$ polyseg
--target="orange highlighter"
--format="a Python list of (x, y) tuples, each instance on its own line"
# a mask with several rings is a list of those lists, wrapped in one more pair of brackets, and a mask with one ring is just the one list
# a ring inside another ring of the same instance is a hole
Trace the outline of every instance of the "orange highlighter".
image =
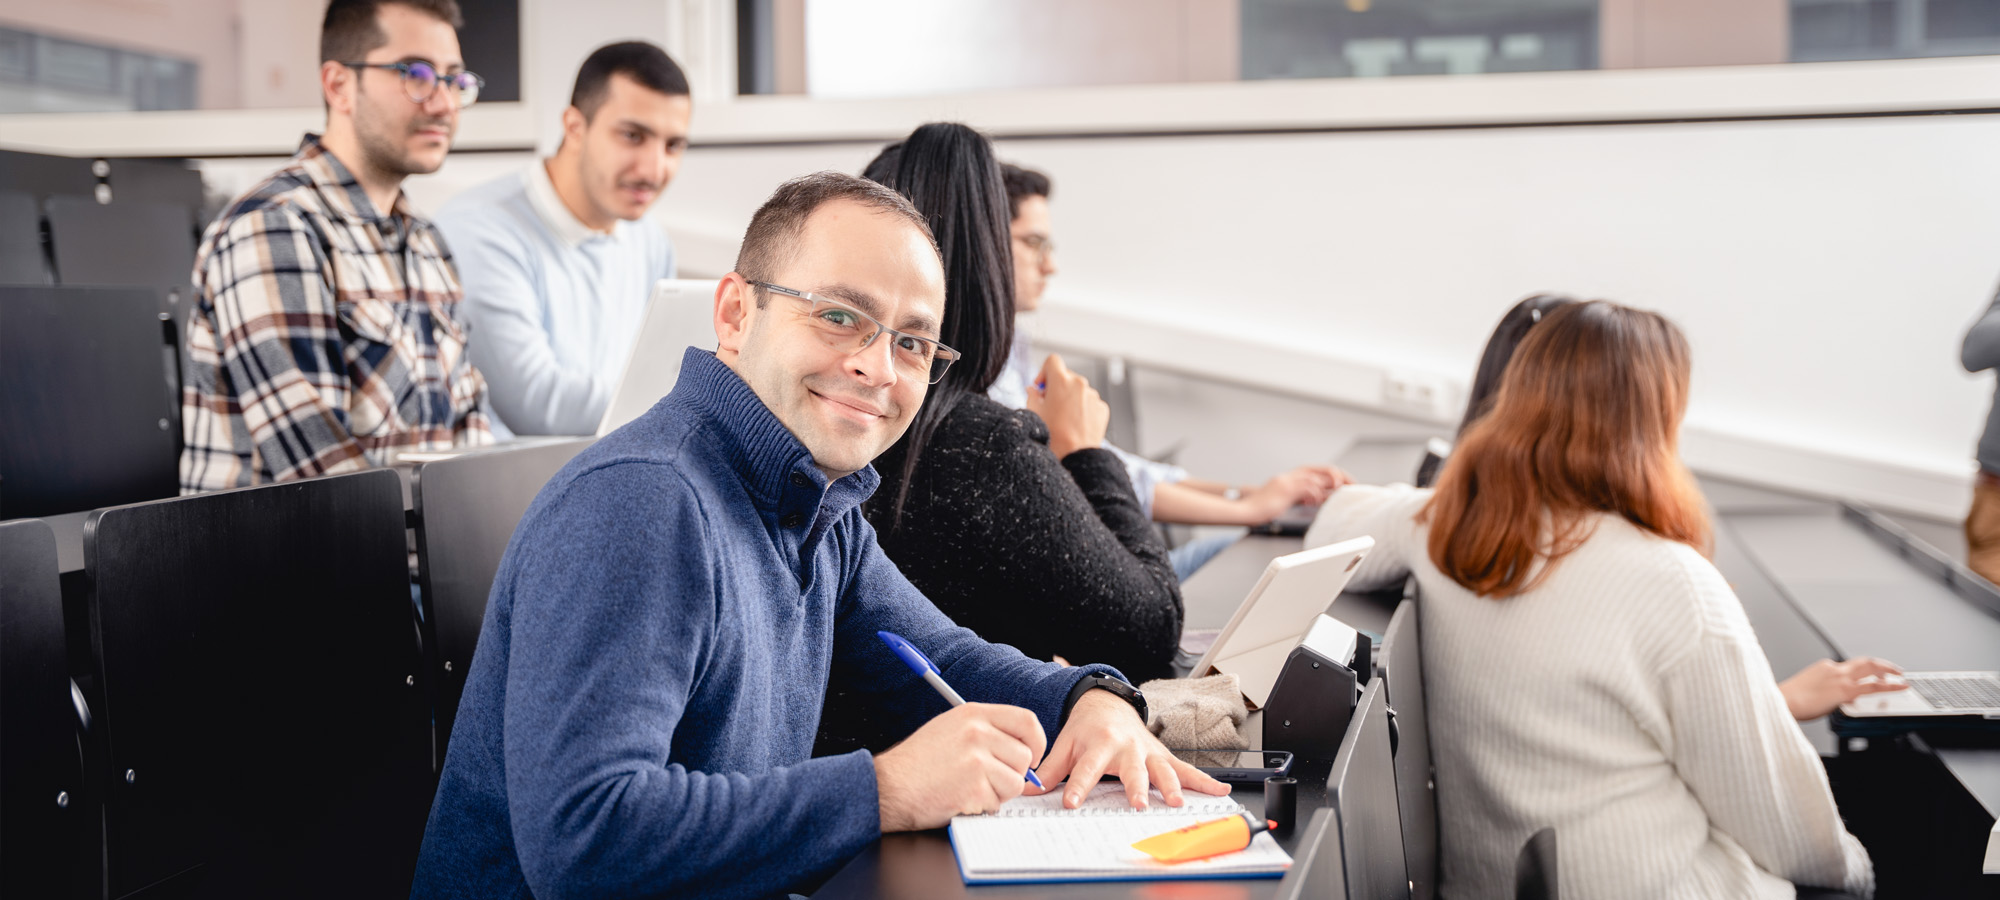
[(1162, 862), (1171, 864), (1197, 860), (1245, 849), (1256, 834), (1276, 828), (1274, 821), (1254, 819), (1248, 812), (1199, 823), (1141, 840), (1131, 846)]

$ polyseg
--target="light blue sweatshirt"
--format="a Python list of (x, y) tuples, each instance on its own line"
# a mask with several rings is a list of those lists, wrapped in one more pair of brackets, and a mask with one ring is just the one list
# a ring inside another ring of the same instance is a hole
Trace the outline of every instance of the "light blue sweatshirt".
[(572, 214), (557, 195), (541, 160), (527, 170), (471, 189), (445, 203), (435, 220), (455, 259), (464, 291), (463, 312), (473, 364), (486, 378), (493, 411), (513, 434), (593, 435), (618, 383), (642, 320), (652, 284), (676, 273), (674, 250), (665, 232), (653, 220), (618, 221), (609, 233), (592, 231)]

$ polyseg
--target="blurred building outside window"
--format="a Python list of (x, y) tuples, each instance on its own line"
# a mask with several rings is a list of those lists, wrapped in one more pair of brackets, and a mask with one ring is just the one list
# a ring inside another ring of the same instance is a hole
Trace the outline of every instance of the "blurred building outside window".
[(1319, 78), (1355, 78), (1784, 63), (2000, 54), (2000, 3), (1993, 0), (951, 0), (738, 0), (739, 92), (839, 98), (900, 97), (1051, 87)]
[[(318, 36), (326, 0), (17, 0), (0, 5), (0, 113), (103, 112), (170, 110), (288, 109), (320, 106)], [(482, 103), (520, 99), (519, 0), (459, 0), (466, 23), (459, 36), (468, 67), (486, 79)]]

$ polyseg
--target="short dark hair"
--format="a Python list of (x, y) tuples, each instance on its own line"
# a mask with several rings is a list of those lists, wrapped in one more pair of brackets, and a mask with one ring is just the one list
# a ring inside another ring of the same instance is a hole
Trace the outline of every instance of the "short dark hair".
[[(748, 281), (769, 281), (780, 268), (796, 256), (800, 236), (810, 215), (824, 204), (838, 200), (852, 201), (899, 217), (916, 227), (936, 251), (937, 243), (923, 215), (900, 193), (869, 180), (836, 172), (824, 171), (788, 180), (778, 188), (753, 215), (740, 248), (734, 270)], [(760, 290), (757, 301), (761, 308), (765, 298)]]
[(900, 527), (900, 519), (919, 460), (943, 419), (967, 396), (982, 395), (1005, 369), (1013, 341), (1015, 298), (1006, 188), (990, 142), (976, 130), (958, 123), (933, 123), (919, 127), (903, 141), (885, 148), (864, 170), (864, 177), (896, 189), (926, 216), (940, 246), (945, 271), (946, 299), (941, 340), (962, 355), (933, 388), (897, 446), (904, 451), (901, 477), (892, 496), (870, 502), (887, 502), (890, 532)]
[(379, 8), (386, 5), (400, 5), (431, 16), (450, 25), (455, 29), (464, 28), (463, 18), (456, 0), (330, 0), (324, 15), (320, 39), (320, 61), (359, 61), (388, 41), (378, 21)]
[(649, 90), (670, 96), (689, 96), (691, 92), (686, 76), (680, 66), (660, 47), (645, 41), (625, 41), (602, 46), (591, 53), (579, 69), (569, 104), (582, 112), (587, 121), (592, 118), (605, 99), (612, 76), (622, 74)]
[(1047, 175), (1039, 171), (1003, 162), (1001, 166), (1002, 178), (1008, 197), (1010, 220), (1020, 218), (1020, 203), (1028, 197), (1050, 198), (1053, 184)]

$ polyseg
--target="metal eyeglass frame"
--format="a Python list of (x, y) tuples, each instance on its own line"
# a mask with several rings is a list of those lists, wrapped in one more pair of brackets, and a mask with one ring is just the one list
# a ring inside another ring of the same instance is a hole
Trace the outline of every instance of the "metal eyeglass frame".
[(958, 351), (932, 338), (900, 331), (890, 328), (871, 315), (848, 304), (807, 292), (785, 287), (768, 282), (750, 281), (751, 286), (789, 297), (806, 301), (816, 306), (823, 304), (851, 313), (874, 326), (876, 330), (861, 341), (855, 350), (865, 349), (884, 333), (928, 343), (936, 348), (928, 383), (935, 384), (941, 381), (951, 364), (962, 356)]
[[(406, 93), (413, 103), (423, 104), (431, 98), (440, 84), (450, 82), (458, 108), (463, 109), (474, 104), (485, 83), (482, 77), (468, 71), (442, 75), (430, 63), (418, 62), (373, 63), (342, 61), (342, 65), (357, 69), (383, 69), (398, 72)], [(411, 85), (428, 85), (420, 98)], [(428, 80), (418, 74), (419, 70), (430, 73)]]

